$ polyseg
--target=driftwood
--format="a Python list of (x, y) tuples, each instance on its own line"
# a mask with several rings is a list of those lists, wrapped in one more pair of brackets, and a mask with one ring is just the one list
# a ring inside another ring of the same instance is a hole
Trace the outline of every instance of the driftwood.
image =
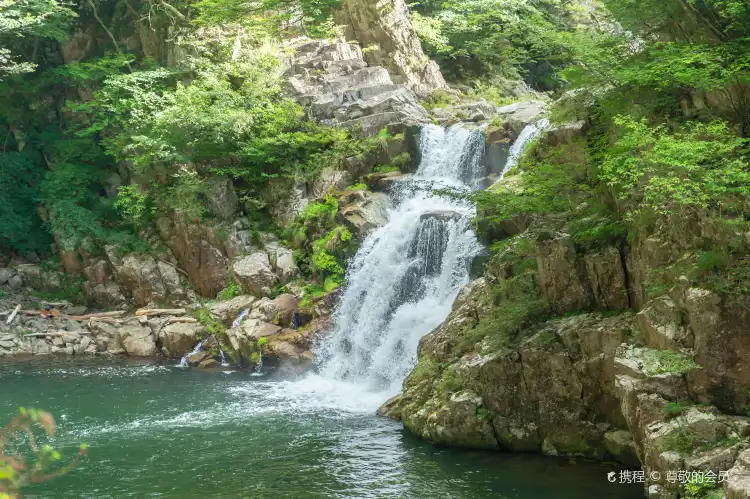
[(171, 324), (180, 323), (190, 323), (188, 324), (198, 323), (198, 320), (194, 318), (188, 317), (172, 317), (174, 318), (169, 318), (166, 323), (167, 325)]
[(91, 320), (104, 323), (118, 325), (123, 323), (125, 321), (116, 318), (100, 317), (94, 317), (89, 320)]
[(114, 311), (110, 312), (105, 312), (93, 313), (84, 315), (76, 316), (64, 316), (70, 319), (78, 321), (86, 321), (93, 318), (106, 318), (121, 317), (127, 313), (124, 311)]
[(6, 321), (6, 324), (9, 325), (11, 324), (17, 315), (21, 308), (21, 304), (18, 304), (13, 311), (9, 316)]
[(152, 316), (169, 315), (184, 315), (188, 312), (186, 310), (181, 308), (182, 309), (140, 309), (135, 312), (135, 316), (144, 316), (148, 317)]
[(70, 334), (85, 335), (91, 335), (91, 332), (83, 331), (64, 331), (62, 332), (35, 333), (33, 333), (24, 335), (24, 338), (39, 337), (57, 337), (66, 335)]

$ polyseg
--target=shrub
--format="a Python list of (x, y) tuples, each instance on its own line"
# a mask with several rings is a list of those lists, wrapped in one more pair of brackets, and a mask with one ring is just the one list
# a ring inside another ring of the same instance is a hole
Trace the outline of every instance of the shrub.
[[(21, 408), (16, 416), (0, 430), (0, 498), (5, 499), (20, 498), (21, 489), (32, 483), (44, 482), (65, 474), (74, 469), (83, 456), (87, 454), (88, 448), (87, 444), (81, 444), (77, 455), (63, 465), (63, 454), (49, 444), (40, 445), (43, 437), (54, 438), (56, 433), (56, 423), (51, 414), (41, 410)], [(40, 436), (39, 428), (43, 431)]]

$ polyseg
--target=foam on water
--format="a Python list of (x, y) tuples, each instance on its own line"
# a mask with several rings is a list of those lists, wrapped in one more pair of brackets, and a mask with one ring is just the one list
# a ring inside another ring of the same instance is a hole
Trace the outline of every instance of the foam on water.
[(385, 225), (369, 234), (350, 264), (344, 291), (335, 313), (333, 331), (317, 348), (319, 375), (301, 381), (295, 389), (311, 389), (318, 402), (330, 408), (373, 410), (388, 397), (399, 390), (403, 379), (414, 365), (419, 340), (445, 319), (458, 292), (469, 280), (469, 267), (473, 258), (481, 249), (472, 228), (475, 209), (470, 202), (434, 194), (432, 190), (446, 188), (470, 191), (484, 174), (484, 140), (482, 131), (455, 126), (447, 129), (428, 124), (421, 131), (422, 162), (414, 177), (400, 184), (392, 195), (394, 202)]

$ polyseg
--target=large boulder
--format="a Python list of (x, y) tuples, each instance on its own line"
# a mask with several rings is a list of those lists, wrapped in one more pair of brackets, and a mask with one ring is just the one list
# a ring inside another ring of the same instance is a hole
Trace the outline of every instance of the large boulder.
[(193, 350), (198, 341), (198, 337), (205, 333), (205, 327), (199, 324), (177, 323), (165, 326), (159, 333), (159, 337), (162, 347), (162, 352), (165, 357), (178, 359), (182, 357)]
[[(413, 90), (401, 84), (394, 84), (388, 72), (381, 67), (367, 67), (360, 48), (339, 39), (332, 43), (317, 40), (294, 47), (296, 54), (290, 67), (287, 71), (289, 92), (299, 103), (309, 109), (315, 117), (325, 123), (352, 129), (365, 136), (377, 135), (384, 127), (423, 124), (430, 121)], [(349, 172), (338, 173), (330, 166), (321, 176), (312, 193), (316, 197), (336, 185), (340, 189), (352, 183), (353, 178)]]
[(247, 256), (237, 259), (232, 266), (233, 275), (236, 281), (241, 285), (242, 289), (256, 296), (270, 295), (271, 290), (278, 282), (278, 278), (271, 266), (268, 256), (265, 252), (258, 252)]
[(257, 301), (256, 297), (248, 295), (241, 295), (229, 300), (212, 303), (208, 308), (212, 316), (225, 324), (231, 324), (241, 312), (251, 308), (253, 304)]
[(388, 216), (389, 200), (387, 195), (380, 193), (375, 193), (359, 190), (346, 195), (343, 200), (344, 204), (340, 212), (350, 227), (352, 227), (358, 234), (363, 235), (371, 230), (384, 225), (387, 221)]
[(545, 115), (548, 109), (546, 104), (541, 101), (522, 101), (501, 107), (496, 110), (496, 116), (503, 121), (518, 135), (526, 125), (535, 123)]
[(118, 339), (123, 349), (128, 356), (135, 357), (150, 357), (155, 355), (156, 351), (156, 347), (153, 335), (151, 329), (146, 326), (142, 325), (137, 321), (133, 321), (122, 325), (117, 329)]
[(226, 229), (220, 226), (211, 226), (192, 222), (180, 214), (175, 214), (172, 219), (162, 218), (157, 221), (157, 226), (161, 239), (165, 242), (189, 277), (190, 282), (200, 295), (206, 297), (215, 297), (217, 293), (226, 287), (229, 282), (229, 273), (228, 269), (230, 261), (225, 248), (222, 235), (226, 234)]

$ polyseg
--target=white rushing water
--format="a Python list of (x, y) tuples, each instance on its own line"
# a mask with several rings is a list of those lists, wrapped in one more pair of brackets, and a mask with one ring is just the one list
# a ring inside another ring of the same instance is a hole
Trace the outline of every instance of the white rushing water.
[(386, 224), (368, 235), (350, 265), (345, 289), (334, 316), (335, 325), (331, 334), (317, 348), (320, 378), (355, 384), (363, 391), (392, 394), (398, 391), (404, 378), (415, 364), (418, 341), (446, 318), (460, 289), (469, 282), (469, 269), (472, 259), (482, 250), (471, 227), (475, 211), (471, 203), (433, 194), (433, 189), (447, 188), (469, 191), (484, 174), (484, 136), (482, 132), (456, 126), (446, 129), (428, 124), (422, 129), (421, 142), (422, 162), (415, 176), (401, 183), (392, 195), (395, 200)]
[(550, 127), (550, 122), (546, 119), (542, 119), (535, 123), (528, 124), (522, 131), (511, 147), (509, 153), (507, 161), (503, 169), (501, 176), (505, 174), (509, 169), (517, 165), (521, 155), (528, 145), (544, 131)]

